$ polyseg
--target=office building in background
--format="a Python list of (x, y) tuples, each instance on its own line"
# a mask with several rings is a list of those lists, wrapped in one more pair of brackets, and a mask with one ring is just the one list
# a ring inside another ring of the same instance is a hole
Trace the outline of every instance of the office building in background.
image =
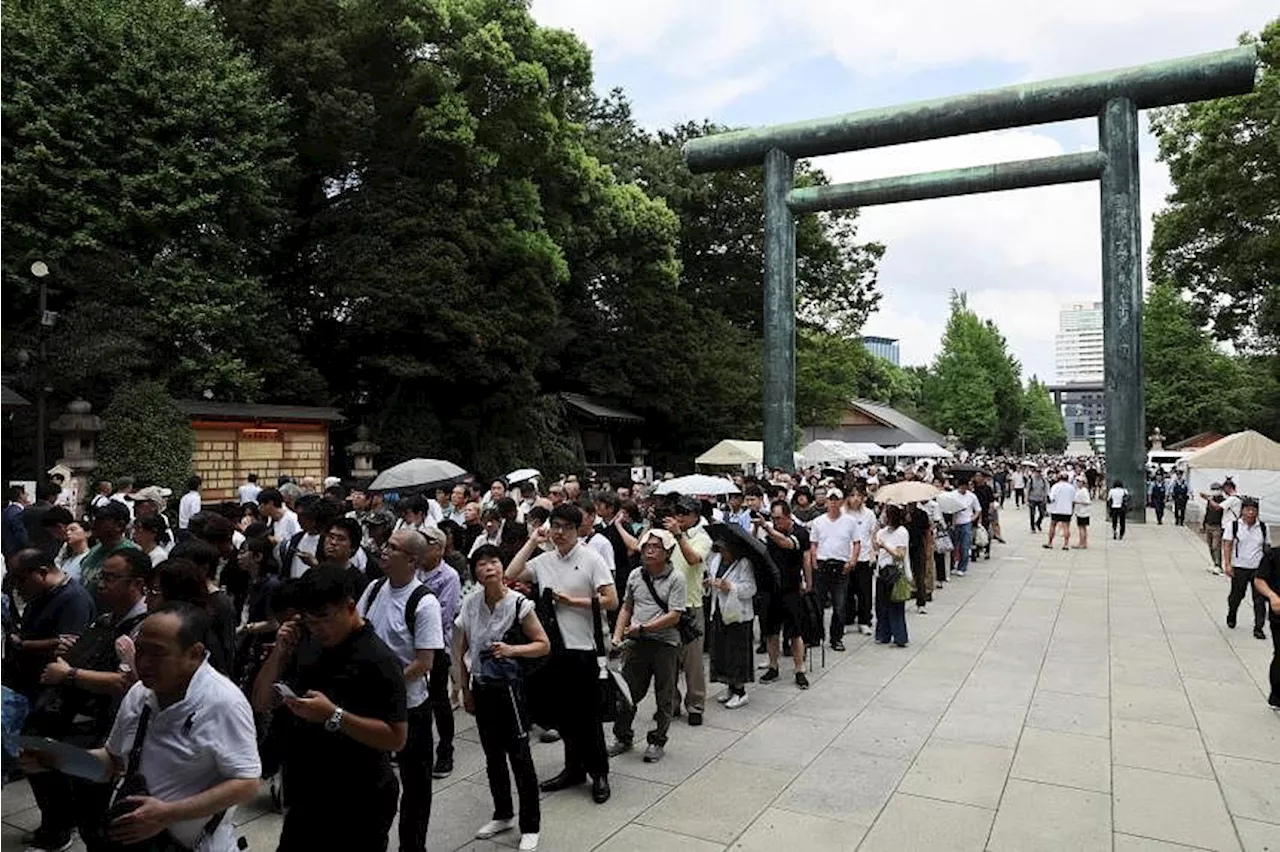
[(1082, 383), (1101, 383), (1104, 379), (1103, 311), (1101, 302), (1079, 302), (1064, 304), (1059, 315), (1059, 328), (1055, 341), (1055, 362), (1056, 380), (1059, 384)]
[(896, 366), (900, 365), (899, 339), (871, 336), (865, 336), (861, 338), (864, 346), (871, 354), (885, 359)]

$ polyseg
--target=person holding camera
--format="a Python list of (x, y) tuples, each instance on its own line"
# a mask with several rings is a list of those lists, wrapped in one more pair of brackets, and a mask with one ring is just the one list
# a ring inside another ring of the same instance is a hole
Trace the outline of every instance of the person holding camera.
[[(592, 777), (592, 799), (600, 805), (612, 796), (608, 780), (608, 759), (600, 719), (599, 668), (594, 637), (600, 626), (594, 622), (597, 597), (602, 610), (612, 610), (618, 605), (612, 569), (595, 551), (580, 544), (579, 535), (583, 513), (573, 502), (563, 501), (550, 512), (550, 527), (537, 527), (506, 569), (505, 579), (536, 585), (553, 599), (561, 643), (546, 665), (545, 677), (558, 697), (556, 727), (565, 744), (565, 770), (540, 785), (543, 792), (552, 792), (580, 785)], [(553, 549), (543, 552), (540, 547), (550, 539)]]
[(323, 566), (309, 570), (298, 583), (300, 616), (285, 622), (278, 631), (276, 645), (256, 677), (252, 696), (254, 709), (265, 713), (283, 704), (289, 713), (277, 713), (285, 750), (283, 764), (287, 810), (276, 852), (309, 852), (316, 849), (340, 848), (354, 852), (384, 852), (396, 811), (399, 786), (390, 764), (390, 753), (404, 750), (408, 737), (407, 706), (404, 666), (359, 612), (350, 576), (337, 566)]
[[(187, 604), (166, 604), (144, 620), (136, 641), (136, 663), (139, 679), (125, 696), (104, 747), (86, 752), (101, 763), (101, 781), (108, 782), (123, 776), (101, 823), (83, 839), (90, 850), (127, 849), (147, 841), (149, 850), (199, 849), (203, 852), (233, 852), (237, 846), (231, 814), (236, 806), (250, 802), (259, 790), (261, 770), (252, 711), (238, 687), (208, 664), (202, 639), (209, 629), (207, 612)], [(48, 752), (24, 750), (20, 758), (27, 773), (59, 768), (60, 759)]]
[(665, 529), (649, 529), (640, 539), (642, 564), (630, 572), (613, 636), (614, 649), (620, 651), (623, 658), (623, 676), (627, 682), (634, 703), (624, 711), (620, 711), (614, 725), (614, 739), (608, 754), (613, 758), (633, 748), (635, 707), (644, 697), (652, 680), (656, 698), (655, 728), (647, 734), (648, 745), (643, 756), (644, 763), (658, 762), (663, 756), (673, 711), (682, 643), (678, 625), (687, 605), (686, 575), (674, 565), (672, 558), (677, 545), (675, 537)]
[(495, 545), (484, 544), (471, 555), (472, 569), (481, 591), (464, 598), (455, 626), (455, 647), (464, 708), (476, 717), (476, 726), (485, 755), (487, 776), (494, 805), (493, 818), (476, 832), (477, 839), (490, 839), (517, 826), (511, 792), (511, 775), (514, 775), (519, 797), (520, 852), (535, 852), (541, 824), (538, 782), (529, 746), (530, 721), (525, 706), (520, 661), (544, 657), (550, 652), (550, 644), (530, 599), (508, 588), (504, 582), (501, 552)]

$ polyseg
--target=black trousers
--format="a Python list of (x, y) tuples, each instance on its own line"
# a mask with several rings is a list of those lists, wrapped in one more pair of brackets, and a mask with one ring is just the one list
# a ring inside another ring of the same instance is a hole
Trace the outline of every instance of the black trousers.
[(540, 809), (538, 781), (529, 746), (528, 733), (530, 723), (525, 710), (520, 685), (486, 686), (473, 681), (472, 691), (478, 732), (486, 761), (486, 773), (494, 804), (493, 819), (498, 820), (510, 819), (515, 815), (510, 776), (514, 775), (519, 798), (519, 826), (521, 833), (538, 833), (540, 829)]
[(571, 777), (608, 775), (608, 761), (603, 730), (599, 717), (600, 703), (599, 669), (594, 651), (567, 650), (554, 654), (546, 665), (547, 675), (551, 680), (558, 705), (555, 709), (556, 728), (562, 736), (565, 756), (565, 772)]
[(400, 798), (399, 843), (400, 852), (424, 852), (431, 813), (433, 753), (432, 742), (432, 708), (429, 701), (408, 711), (408, 736), (405, 748), (399, 753), (399, 762), (402, 791)]
[(1046, 511), (1046, 503), (1043, 501), (1028, 501), (1029, 514), (1031, 527), (1032, 532), (1041, 530)]
[(1274, 707), (1280, 707), (1280, 617), (1273, 613), (1270, 617), (1271, 636), (1273, 643), (1273, 657), (1270, 667), (1270, 690), (1269, 703)]
[(1118, 509), (1113, 507), (1109, 507), (1109, 512), (1112, 530), (1114, 535), (1118, 534), (1119, 538), (1123, 538), (1126, 531), (1126, 514), (1123, 508)]
[(1187, 502), (1186, 500), (1174, 500), (1174, 522), (1178, 525), (1182, 525), (1185, 523)]
[(943, 583), (947, 582), (947, 564), (948, 554), (935, 551), (933, 555), (936, 582)]
[(400, 788), (393, 773), (389, 773), (380, 783), (355, 795), (338, 799), (315, 797), (310, 791), (293, 796), (285, 816), (276, 852), (313, 852), (319, 849), (341, 849), (345, 852), (386, 852)]
[(857, 624), (869, 626), (872, 622), (872, 609), (873, 605), (872, 590), (873, 568), (870, 562), (859, 561), (855, 566), (849, 577), (844, 624), (850, 625)]
[(100, 826), (110, 800), (112, 791), (111, 785), (94, 783), (71, 777), (58, 772), (45, 772), (29, 775), (30, 786), (41, 813), (40, 828), (43, 839), (50, 840), (70, 838), (73, 830), (78, 830), (90, 852), (95, 849), (95, 829)]
[(1021, 507), (1025, 501), (1025, 489), (1014, 489), (1015, 503), (1015, 508)]
[(1230, 591), (1228, 597), (1228, 616), (1231, 621), (1235, 621), (1238, 609), (1244, 598), (1247, 590), (1251, 593), (1254, 612), (1254, 629), (1261, 629), (1266, 621), (1270, 605), (1268, 599), (1259, 592), (1254, 583), (1258, 568), (1248, 569), (1235, 567), (1232, 572)]
[(829, 598), (832, 610), (829, 627), (829, 636), (832, 643), (843, 639), (850, 574), (844, 571), (845, 562), (841, 560), (821, 560), (813, 576), (816, 593), (820, 607), (825, 607)]
[(454, 752), (455, 721), (450, 700), (450, 685), (449, 674), (451, 663), (450, 657), (446, 651), (434, 653), (432, 666), (429, 676), (429, 702), (436, 728), (436, 756), (442, 760), (451, 760)]

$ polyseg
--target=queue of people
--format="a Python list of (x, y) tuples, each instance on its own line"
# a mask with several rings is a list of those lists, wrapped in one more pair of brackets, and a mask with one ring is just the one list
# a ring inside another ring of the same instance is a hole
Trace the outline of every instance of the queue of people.
[[(568, 481), (533, 499), (499, 481), (482, 494), (468, 485), (387, 505), (380, 496), (331, 484), (320, 494), (286, 483), (250, 492), (254, 499), (223, 512), (188, 500), (177, 531), (162, 523), (163, 501), (142, 512), (106, 495), (84, 520), (57, 506), (40, 519), (51, 540), (10, 553), (5, 588), (24, 605), (6, 624), (5, 685), (30, 705), (23, 732), (80, 747), (87, 756), (74, 774), (58, 752), (29, 748), (21, 757), (42, 815), (28, 848), (62, 852), (77, 832), (91, 852), (158, 837), (170, 847), (227, 852), (236, 846), (233, 815), (270, 778), (285, 816), (278, 849), (386, 849), (398, 813), (398, 849), (421, 852), (429, 846), (433, 780), (452, 774), (456, 712), (474, 714), (494, 809), (476, 838), (518, 831), (521, 851), (537, 850), (541, 828), (540, 794), (587, 786), (595, 804), (611, 800), (610, 761), (660, 762), (682, 737), (674, 721), (701, 726), (710, 682), (722, 687), (713, 698), (729, 712), (749, 704), (748, 688), (782, 681), (782, 653), (791, 657), (790, 684), (809, 689), (807, 653), (820, 642), (841, 653), (849, 630), (898, 648), (909, 646), (908, 603), (923, 617), (937, 590), (967, 574), (1001, 542), (1000, 506), (1010, 490), (1038, 529), (1037, 503), (1050, 515), (1047, 543), (1087, 547), (1092, 499), (1103, 495), (1116, 539), (1123, 537), (1130, 494), (1119, 481), (1104, 495), (1077, 469), (1018, 465), (995, 473), (930, 469), (849, 471), (843, 478), (810, 473), (741, 479), (722, 501), (681, 494), (665, 498), (605, 487), (588, 494)], [(1234, 498), (1234, 488), (1220, 500), (1223, 571), (1231, 576), (1228, 625), (1249, 594), (1259, 639), (1269, 612), (1274, 640), (1280, 589), (1256, 502)], [(563, 745), (563, 769), (540, 782), (529, 749), (532, 736)], [(876, 498), (893, 481), (932, 483), (931, 498), (904, 503)], [(637, 757), (636, 705), (653, 691), (656, 708)]]

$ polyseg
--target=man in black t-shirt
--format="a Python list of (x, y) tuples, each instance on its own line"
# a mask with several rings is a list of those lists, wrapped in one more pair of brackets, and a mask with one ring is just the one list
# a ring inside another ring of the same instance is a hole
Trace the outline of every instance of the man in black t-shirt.
[(1254, 578), (1254, 589), (1268, 600), (1270, 615), (1271, 636), (1273, 643), (1273, 658), (1270, 665), (1270, 688), (1269, 703), (1273, 710), (1280, 711), (1280, 549), (1272, 547), (1263, 557), (1258, 571)]
[(981, 524), (988, 534), (986, 548), (974, 547), (972, 558), (976, 561), (984, 549), (988, 560), (990, 559), (991, 547), (991, 506), (995, 499), (994, 491), (984, 474), (980, 473), (974, 475), (972, 491), (978, 499), (981, 510), (980, 518), (974, 520)]
[(4, 684), (33, 700), (39, 690), (39, 678), (46, 665), (68, 650), (84, 632), (97, 613), (93, 598), (76, 580), (59, 569), (46, 551), (29, 547), (9, 557), (8, 565), (11, 582), (27, 603), (22, 615), (20, 628), (16, 634), (6, 637), (7, 649), (4, 670)]
[(407, 739), (406, 689), (401, 664), (358, 612), (349, 576), (338, 567), (311, 568), (300, 581), (299, 595), (303, 615), (281, 626), (275, 647), (254, 682), (253, 707), (261, 713), (281, 703), (275, 683), (287, 683), (293, 692), (282, 700), (286, 709), (277, 713), (276, 724), (283, 724), (286, 747), (283, 763), (288, 809), (277, 852), (329, 848), (381, 852), (387, 848), (388, 834), (396, 813), (399, 787), (390, 765), (390, 753), (403, 749)]
[(771, 519), (767, 521), (762, 517), (753, 517), (753, 523), (758, 533), (763, 535), (767, 549), (782, 575), (779, 593), (769, 595), (762, 627), (767, 643), (769, 668), (761, 678), (762, 683), (779, 679), (780, 635), (789, 641), (795, 669), (795, 683), (803, 690), (809, 686), (804, 670), (804, 645), (801, 635), (801, 594), (813, 587), (809, 532), (793, 519), (789, 502), (775, 499), (771, 507)]

